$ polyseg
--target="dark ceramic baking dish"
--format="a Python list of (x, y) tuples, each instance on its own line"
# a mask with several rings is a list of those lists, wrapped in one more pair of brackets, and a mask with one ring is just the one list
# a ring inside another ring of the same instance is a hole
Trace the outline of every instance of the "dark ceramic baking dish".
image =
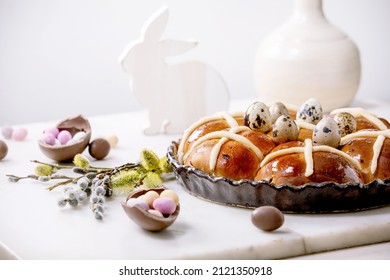
[(337, 184), (330, 182), (307, 184), (301, 186), (283, 185), (275, 185), (265, 181), (261, 181), (241, 180), (237, 181), (222, 177), (215, 177), (191, 166), (181, 165), (177, 160), (177, 152), (178, 142), (173, 142), (168, 148), (167, 155), (168, 160), (173, 168), (176, 177), (186, 191), (195, 196), (210, 201), (226, 205), (250, 208), (255, 208), (266, 205), (274, 206), (286, 213), (326, 213), (358, 211), (382, 207), (390, 205), (390, 178), (385, 180), (376, 180), (366, 185), (353, 183), (354, 184)]

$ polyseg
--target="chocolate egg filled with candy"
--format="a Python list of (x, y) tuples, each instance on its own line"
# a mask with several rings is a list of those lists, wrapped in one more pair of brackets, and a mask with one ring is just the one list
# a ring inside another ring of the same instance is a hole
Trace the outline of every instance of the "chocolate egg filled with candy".
[[(50, 141), (49, 143), (49, 138), (42, 138), (38, 140), (38, 144), (42, 152), (49, 158), (54, 160), (58, 162), (64, 162), (73, 160), (75, 155), (83, 152), (87, 147), (89, 143), (91, 136), (91, 128), (89, 122), (86, 118), (81, 115), (79, 115), (62, 121), (56, 126), (59, 132), (57, 136), (61, 134), (60, 141), (59, 138), (56, 145), (55, 142), (52, 146)], [(73, 141), (72, 137), (80, 132), (85, 132), (85, 136), (83, 138)], [(45, 130), (44, 135), (50, 133)]]
[[(126, 200), (127, 201), (122, 201), (122, 206), (128, 217), (144, 230), (155, 232), (161, 231), (172, 225), (178, 217), (180, 210), (180, 204), (172, 198), (166, 197), (161, 197), (161, 193), (165, 191), (165, 188), (155, 188), (153, 189), (137, 189), (130, 193)], [(145, 209), (144, 204), (149, 206), (151, 204), (154, 208)], [(148, 196), (148, 192), (153, 192), (153, 195)], [(135, 202), (134, 199), (138, 199), (139, 203)], [(154, 196), (156, 192), (160, 197)], [(160, 216), (156, 211), (162, 214)], [(127, 202), (131, 200), (131, 204)]]

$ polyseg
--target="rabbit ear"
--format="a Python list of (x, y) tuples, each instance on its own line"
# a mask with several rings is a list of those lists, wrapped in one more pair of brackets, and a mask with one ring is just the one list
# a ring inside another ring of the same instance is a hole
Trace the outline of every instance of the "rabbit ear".
[(160, 41), (158, 45), (160, 49), (161, 49), (163, 54), (168, 56), (170, 55), (174, 55), (178, 54), (183, 53), (195, 47), (198, 43), (198, 42), (194, 40), (189, 40), (185, 41), (181, 40), (165, 39)]
[(151, 16), (145, 24), (141, 33), (145, 41), (158, 41), (162, 35), (168, 22), (169, 14), (168, 8), (166, 6), (162, 6), (152, 17)]

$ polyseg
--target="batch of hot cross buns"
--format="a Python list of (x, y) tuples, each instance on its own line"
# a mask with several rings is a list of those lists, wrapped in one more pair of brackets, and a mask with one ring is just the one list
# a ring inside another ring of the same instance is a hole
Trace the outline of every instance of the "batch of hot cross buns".
[(276, 185), (287, 184), (294, 186), (301, 186), (307, 183), (333, 182), (339, 184), (357, 183), (366, 184), (378, 179), (386, 179), (390, 177), (390, 125), (388, 121), (361, 108), (343, 108), (335, 110), (327, 114), (323, 112), (320, 102), (315, 99), (309, 99), (298, 108), (287, 106), (280, 102), (275, 103), (268, 106), (261, 102), (253, 102), (244, 113), (233, 113), (221, 112), (203, 118), (197, 121), (185, 130), (180, 140), (177, 152), (177, 158), (180, 164), (192, 166), (216, 177), (224, 177), (236, 180), (244, 179), (249, 180), (266, 181)]

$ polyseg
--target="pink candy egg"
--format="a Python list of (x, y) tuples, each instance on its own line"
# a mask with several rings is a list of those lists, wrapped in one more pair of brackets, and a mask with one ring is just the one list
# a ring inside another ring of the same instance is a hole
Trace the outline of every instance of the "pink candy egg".
[(45, 128), (44, 133), (48, 133), (53, 135), (56, 139), (59, 133), (59, 129), (56, 127), (51, 127), (46, 129)]
[(56, 141), (56, 139), (54, 135), (50, 133), (45, 132), (42, 136), (41, 139), (43, 142), (49, 145), (55, 145)]
[(60, 131), (57, 137), (57, 138), (63, 146), (64, 145), (71, 139), (72, 139), (72, 136), (70, 132), (66, 130), (61, 130), (63, 131)]
[(76, 143), (78, 141), (73, 140), (75, 139), (71, 139), (65, 144), (68, 145), (72, 145)]
[(175, 201), (171, 198), (165, 197), (159, 197), (153, 201), (153, 208), (158, 211), (162, 213), (164, 215), (169, 215), (174, 213), (176, 209), (176, 205)]
[(12, 139), (18, 141), (22, 141), (26, 138), (27, 134), (27, 130), (24, 128), (17, 128), (13, 130), (12, 135)]

